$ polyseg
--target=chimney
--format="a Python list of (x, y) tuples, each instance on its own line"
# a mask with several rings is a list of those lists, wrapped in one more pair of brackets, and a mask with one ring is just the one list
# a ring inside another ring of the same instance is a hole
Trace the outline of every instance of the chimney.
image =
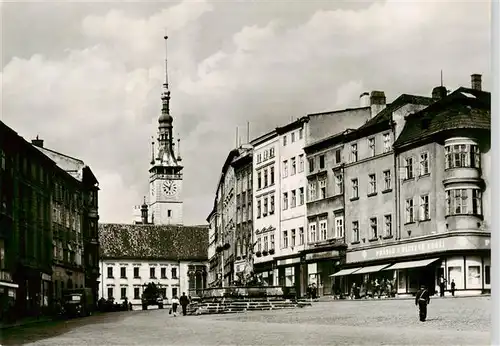
[(442, 86), (438, 86), (438, 87), (433, 88), (432, 93), (432, 99), (434, 100), (438, 100), (443, 98), (447, 96), (447, 91), (446, 87)]
[(142, 224), (148, 224), (148, 207), (145, 200), (145, 196), (144, 198), (144, 202), (142, 206), (141, 207), (141, 216)]
[(38, 134), (35, 140), (34, 138), (31, 142), (33, 145), (38, 147), (43, 148), (44, 140), (39, 139)]
[(385, 93), (382, 91), (372, 91), (370, 95), (371, 116), (374, 117), (386, 107), (386, 100)]
[(471, 88), (475, 90), (481, 91), (482, 89), (482, 76), (479, 74), (472, 74), (471, 77)]
[(369, 107), (370, 105), (370, 94), (367, 92), (363, 92), (360, 96), (360, 107)]

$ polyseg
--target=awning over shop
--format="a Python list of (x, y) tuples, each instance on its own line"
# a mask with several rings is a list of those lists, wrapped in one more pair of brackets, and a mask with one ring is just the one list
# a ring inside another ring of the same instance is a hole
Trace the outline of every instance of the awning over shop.
[(362, 268), (352, 268), (348, 269), (343, 269), (338, 272), (331, 275), (330, 276), (330, 277), (341, 276), (349, 275), (357, 271)]
[(433, 258), (435, 259), (430, 259), (414, 261), (406, 262), (400, 262), (393, 265), (384, 269), (385, 270), (395, 270), (411, 268), (425, 267), (439, 260), (439, 258)]
[(378, 272), (387, 267), (391, 265), (389, 264), (382, 264), (384, 265), (379, 265), (364, 267), (354, 273), (357, 275), (360, 274), (364, 274)]
[(0, 281), (0, 286), (15, 288), (18, 288), (19, 286), (19, 285), (14, 283), (4, 282)]

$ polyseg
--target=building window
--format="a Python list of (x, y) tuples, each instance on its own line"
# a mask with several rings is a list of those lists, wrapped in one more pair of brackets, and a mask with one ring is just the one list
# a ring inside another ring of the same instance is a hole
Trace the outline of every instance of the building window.
[(134, 287), (134, 299), (140, 299), (140, 288), (138, 287)]
[(263, 249), (264, 251), (268, 251), (268, 236), (264, 236), (263, 241), (264, 242)]
[(377, 223), (377, 219), (375, 218), (371, 218), (370, 220), (371, 238), (372, 239), (377, 239), (378, 237)]
[(287, 144), (287, 137), (285, 134), (283, 137), (283, 146), (286, 146)]
[(283, 248), (288, 248), (288, 231), (284, 230), (283, 233)]
[(480, 168), (480, 156), (481, 154), (478, 146), (469, 144), (463, 144), (459, 145), (451, 145), (445, 146), (445, 169), (454, 168), (461, 168), (465, 167), (472, 168)]
[(327, 220), (323, 220), (319, 221), (319, 240), (326, 240), (327, 238)]
[(274, 166), (271, 166), (270, 169), (270, 184), (271, 186), (274, 185), (275, 181), (275, 177)]
[(405, 179), (412, 179), (413, 177), (413, 159), (410, 157), (409, 157), (405, 159)]
[(301, 187), (299, 189), (299, 205), (303, 205), (304, 203), (304, 189), (305, 188)]
[(261, 201), (260, 198), (257, 202), (257, 218), (261, 218)]
[(374, 174), (370, 174), (369, 177), (369, 190), (368, 188), (369, 194), (375, 194), (377, 190), (376, 189), (376, 175)]
[(265, 150), (264, 153), (264, 160), (265, 162), (268, 158), (268, 150)]
[(150, 267), (150, 278), (156, 278), (155, 272), (155, 268), (154, 267)]
[(481, 191), (478, 189), (453, 189), (446, 191), (446, 202), (447, 206), (446, 211), (446, 215), (469, 214), (478, 215), (482, 215), (482, 208)]
[(172, 268), (171, 271), (171, 275), (172, 279), (176, 279), (178, 278), (177, 275), (177, 268)]
[(268, 170), (266, 169), (265, 168), (263, 173), (264, 183), (264, 187), (268, 187)]
[(325, 155), (320, 155), (319, 158), (319, 167), (320, 169), (324, 169), (325, 167)]
[(334, 194), (337, 195), (341, 195), (343, 192), (343, 178), (342, 173), (338, 172), (334, 174), (335, 184), (335, 190)]
[(274, 234), (271, 234), (270, 237), (270, 249), (274, 249), (275, 247), (275, 245)]
[(263, 205), (263, 215), (264, 217), (267, 216), (268, 212), (268, 199), (266, 196), (263, 201), (264, 202)]
[(490, 266), (488, 265), (487, 264), (484, 268), (485, 285), (490, 285), (491, 283), (490, 270)]
[(286, 178), (288, 175), (288, 162), (289, 161), (285, 160), (283, 162), (283, 169), (282, 174), (283, 178)]
[(351, 180), (352, 187), (351, 198), (357, 198), (359, 197), (358, 192), (358, 179), (356, 178)]
[(320, 199), (325, 199), (327, 196), (327, 191), (326, 186), (327, 188), (327, 182), (326, 178), (322, 178), (324, 179), (319, 180), (320, 194)]
[(275, 198), (273, 194), (271, 197), (270, 195), (270, 210), (269, 214), (271, 215), (274, 214), (275, 208)]
[(162, 279), (166, 279), (167, 278), (166, 273), (166, 269), (167, 268), (163, 267), (161, 269), (161, 277)]
[(174, 297), (178, 296), (178, 289), (177, 287), (173, 287), (172, 290), (172, 297)]
[(309, 242), (312, 243), (316, 242), (316, 223), (312, 223), (312, 221), (309, 225)]
[(304, 154), (300, 154), (299, 157), (299, 165), (298, 172), (300, 173), (304, 171)]
[(351, 144), (351, 157), (350, 155), (351, 162), (357, 162), (358, 160), (358, 153), (357, 144)]
[(368, 144), (370, 155), (371, 157), (375, 156), (375, 138), (373, 137), (368, 139)]
[(337, 239), (345, 237), (344, 236), (344, 220), (343, 216), (338, 216), (336, 217), (335, 218), (335, 225), (336, 237)]
[(316, 200), (317, 196), (316, 191), (316, 182), (314, 181), (310, 181), (308, 185), (309, 197), (309, 201), (313, 201)]
[(299, 244), (297, 245), (303, 245), (304, 243), (304, 229), (303, 227), (299, 227)]
[(275, 154), (275, 150), (273, 146), (272, 148), (270, 148), (269, 152), (269, 156), (270, 160), (272, 158), (274, 158)]
[(258, 179), (257, 177), (257, 183), (258, 187), (256, 188), (261, 189), (262, 187), (262, 183), (261, 172), (259, 171), (257, 175)]
[(121, 267), (120, 270), (120, 278), (122, 278), (126, 279), (127, 275), (126, 277), (126, 267)]
[(296, 231), (297, 230), (293, 229), (291, 231), (291, 247), (294, 247), (296, 243)]
[(314, 172), (314, 158), (309, 158), (308, 160), (309, 170), (310, 174), (312, 172)]
[(108, 278), (112, 278), (114, 277), (113, 274), (113, 267), (107, 267), (107, 276)]
[(140, 278), (139, 273), (139, 267), (134, 267), (133, 272), (134, 270), (134, 278)]
[(283, 210), (289, 209), (288, 208), (288, 192), (284, 192), (283, 195)]
[(296, 162), (296, 158), (294, 157), (292, 157), (291, 160), (291, 175), (295, 175), (297, 172)]
[(429, 154), (426, 152), (420, 154), (420, 176), (426, 175), (429, 174)]
[(341, 149), (337, 149), (335, 152), (335, 163), (337, 164), (341, 163)]
[(303, 130), (301, 127), (299, 130), (299, 140), (303, 139)]
[(428, 220), (430, 219), (429, 202), (429, 195), (424, 195), (420, 197), (420, 220), (423, 221)]
[(384, 134), (383, 135), (383, 141), (384, 149), (384, 153), (389, 152), (391, 149), (391, 140), (390, 133), (386, 133)]
[(121, 299), (123, 299), (127, 298), (127, 287), (121, 287)]
[(260, 252), (262, 251), (262, 239), (259, 237), (257, 240), (257, 251)]
[(414, 222), (414, 209), (413, 198), (408, 198), (410, 199), (406, 199), (405, 206), (405, 217), (406, 223), (410, 223)]
[(291, 193), (291, 208), (297, 207), (296, 206), (296, 190), (292, 190)]
[(295, 132), (292, 132), (291, 135), (291, 142), (294, 143), (295, 141)]
[(360, 237), (359, 236), (359, 222), (357, 221), (353, 221), (352, 223), (353, 241), (354, 242), (359, 242)]
[(112, 287), (108, 287), (107, 289), (107, 293), (108, 299), (111, 298), (113, 298), (114, 294), (114, 288)]
[(384, 190), (387, 191), (391, 189), (391, 174), (390, 170), (387, 170), (383, 172), (384, 178)]
[(392, 236), (392, 216), (390, 215), (385, 215), (384, 218), (384, 235), (385, 237), (389, 237)]

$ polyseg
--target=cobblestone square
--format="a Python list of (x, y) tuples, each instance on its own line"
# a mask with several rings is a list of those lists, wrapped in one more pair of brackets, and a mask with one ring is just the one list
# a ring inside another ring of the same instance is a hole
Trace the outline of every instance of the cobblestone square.
[(486, 345), (490, 343), (490, 297), (433, 299), (429, 307), (428, 321), (424, 323), (418, 321), (416, 308), (411, 300), (351, 301), (338, 301), (315, 303), (310, 307), (300, 309), (243, 313), (237, 314), (177, 317), (170, 316), (167, 310), (157, 310), (111, 313), (65, 322), (30, 326), (4, 331), (2, 345), (26, 343), (30, 345)]

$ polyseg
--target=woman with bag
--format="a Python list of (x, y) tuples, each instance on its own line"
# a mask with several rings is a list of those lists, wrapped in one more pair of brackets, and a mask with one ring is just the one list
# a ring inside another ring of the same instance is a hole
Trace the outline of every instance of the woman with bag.
[(172, 306), (171, 310), (173, 314), (174, 317), (176, 317), (177, 313), (177, 308), (179, 304), (179, 300), (177, 296), (174, 296), (172, 300)]

